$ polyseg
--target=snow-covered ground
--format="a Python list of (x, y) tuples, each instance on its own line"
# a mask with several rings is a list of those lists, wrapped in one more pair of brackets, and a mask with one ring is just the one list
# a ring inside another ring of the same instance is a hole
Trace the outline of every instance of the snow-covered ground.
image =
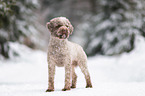
[(12, 59), (7, 61), (5, 60), (1, 60), (0, 63), (0, 96), (145, 96), (145, 41), (143, 38), (139, 37), (136, 41), (136, 46), (135, 50), (130, 53), (125, 53), (121, 55), (117, 56), (110, 57), (108, 56), (96, 56), (88, 58), (88, 65), (91, 76), (91, 77), (93, 84), (93, 88), (85, 88), (85, 81), (84, 77), (79, 68), (76, 69), (78, 77), (77, 88), (69, 91), (61, 91), (64, 85), (64, 69), (62, 68), (56, 68), (55, 85), (55, 91), (53, 92), (46, 93), (45, 91), (47, 88), (47, 70), (46, 53), (41, 51), (28, 49), (28, 48), (23, 45), (21, 45), (17, 43), (11, 43), (11, 48), (12, 48), (11, 52), (15, 51), (19, 53), (20, 57), (12, 57)]

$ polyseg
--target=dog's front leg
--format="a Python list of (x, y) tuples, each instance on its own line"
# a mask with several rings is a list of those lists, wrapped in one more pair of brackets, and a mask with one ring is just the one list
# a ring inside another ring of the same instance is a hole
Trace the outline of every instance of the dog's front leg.
[(48, 86), (49, 86), (47, 90), (45, 91), (48, 92), (54, 91), (54, 82), (55, 68), (55, 64), (52, 62), (48, 62), (48, 71), (49, 75), (48, 82)]
[(61, 90), (64, 91), (72, 89), (71, 88), (71, 78), (72, 72), (71, 74), (72, 69), (71, 66), (71, 62), (70, 62), (66, 64), (65, 67), (65, 84), (64, 89)]

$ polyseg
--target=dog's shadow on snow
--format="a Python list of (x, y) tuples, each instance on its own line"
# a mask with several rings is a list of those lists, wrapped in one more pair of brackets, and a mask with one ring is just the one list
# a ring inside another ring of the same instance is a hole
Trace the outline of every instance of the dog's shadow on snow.
[(51, 92), (46, 92), (47, 88), (48, 87), (44, 88), (41, 84), (41, 86), (40, 88), (38, 84), (38, 87), (36, 83), (36, 86), (34, 82), (34, 84), (27, 83), (17, 82), (0, 82), (0, 86), (5, 86), (5, 88), (15, 88), (16, 90), (14, 91), (17, 91), (19, 93), (24, 93), (22, 92), (26, 93), (24, 92), (29, 93), (47, 93), (45, 94), (49, 93), (53, 93), (51, 94), (56, 93), (61, 93), (59, 92), (64, 93), (66, 93), (76, 91), (90, 89), (90, 88), (81, 87), (73, 88), (70, 90), (64, 91), (63, 92), (61, 88), (55, 88), (55, 90)]

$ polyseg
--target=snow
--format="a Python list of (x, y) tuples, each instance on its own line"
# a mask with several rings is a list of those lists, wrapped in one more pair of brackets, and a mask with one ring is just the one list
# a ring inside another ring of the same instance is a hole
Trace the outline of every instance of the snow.
[(0, 96), (145, 96), (145, 58), (144, 60), (145, 54), (145, 39), (141, 37), (137, 37), (136, 40), (136, 46), (135, 50), (130, 53), (125, 53), (121, 55), (109, 57), (110, 56), (99, 56), (89, 57), (88, 60), (88, 67), (90, 72), (93, 85), (93, 88), (85, 88), (85, 81), (84, 77), (79, 68), (76, 69), (78, 77), (77, 88), (69, 91), (61, 91), (64, 85), (64, 69), (62, 68), (56, 68), (55, 85), (55, 91), (53, 92), (46, 93), (45, 91), (47, 88), (47, 77), (48, 79), (47, 73), (48, 69), (47, 68), (46, 52), (44, 52), (37, 50), (32, 50), (23, 45), (16, 43), (10, 43), (10, 46), (12, 50), (9, 52), (15, 52), (19, 53), (19, 56), (11, 56), (11, 60), (1, 60), (0, 63)]

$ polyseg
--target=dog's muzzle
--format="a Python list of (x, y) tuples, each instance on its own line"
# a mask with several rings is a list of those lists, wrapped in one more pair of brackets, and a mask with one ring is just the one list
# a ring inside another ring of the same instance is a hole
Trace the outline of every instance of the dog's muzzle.
[(57, 32), (57, 34), (58, 38), (63, 39), (65, 39), (69, 37), (69, 33), (70, 33), (68, 28), (65, 26), (63, 26), (59, 28)]

